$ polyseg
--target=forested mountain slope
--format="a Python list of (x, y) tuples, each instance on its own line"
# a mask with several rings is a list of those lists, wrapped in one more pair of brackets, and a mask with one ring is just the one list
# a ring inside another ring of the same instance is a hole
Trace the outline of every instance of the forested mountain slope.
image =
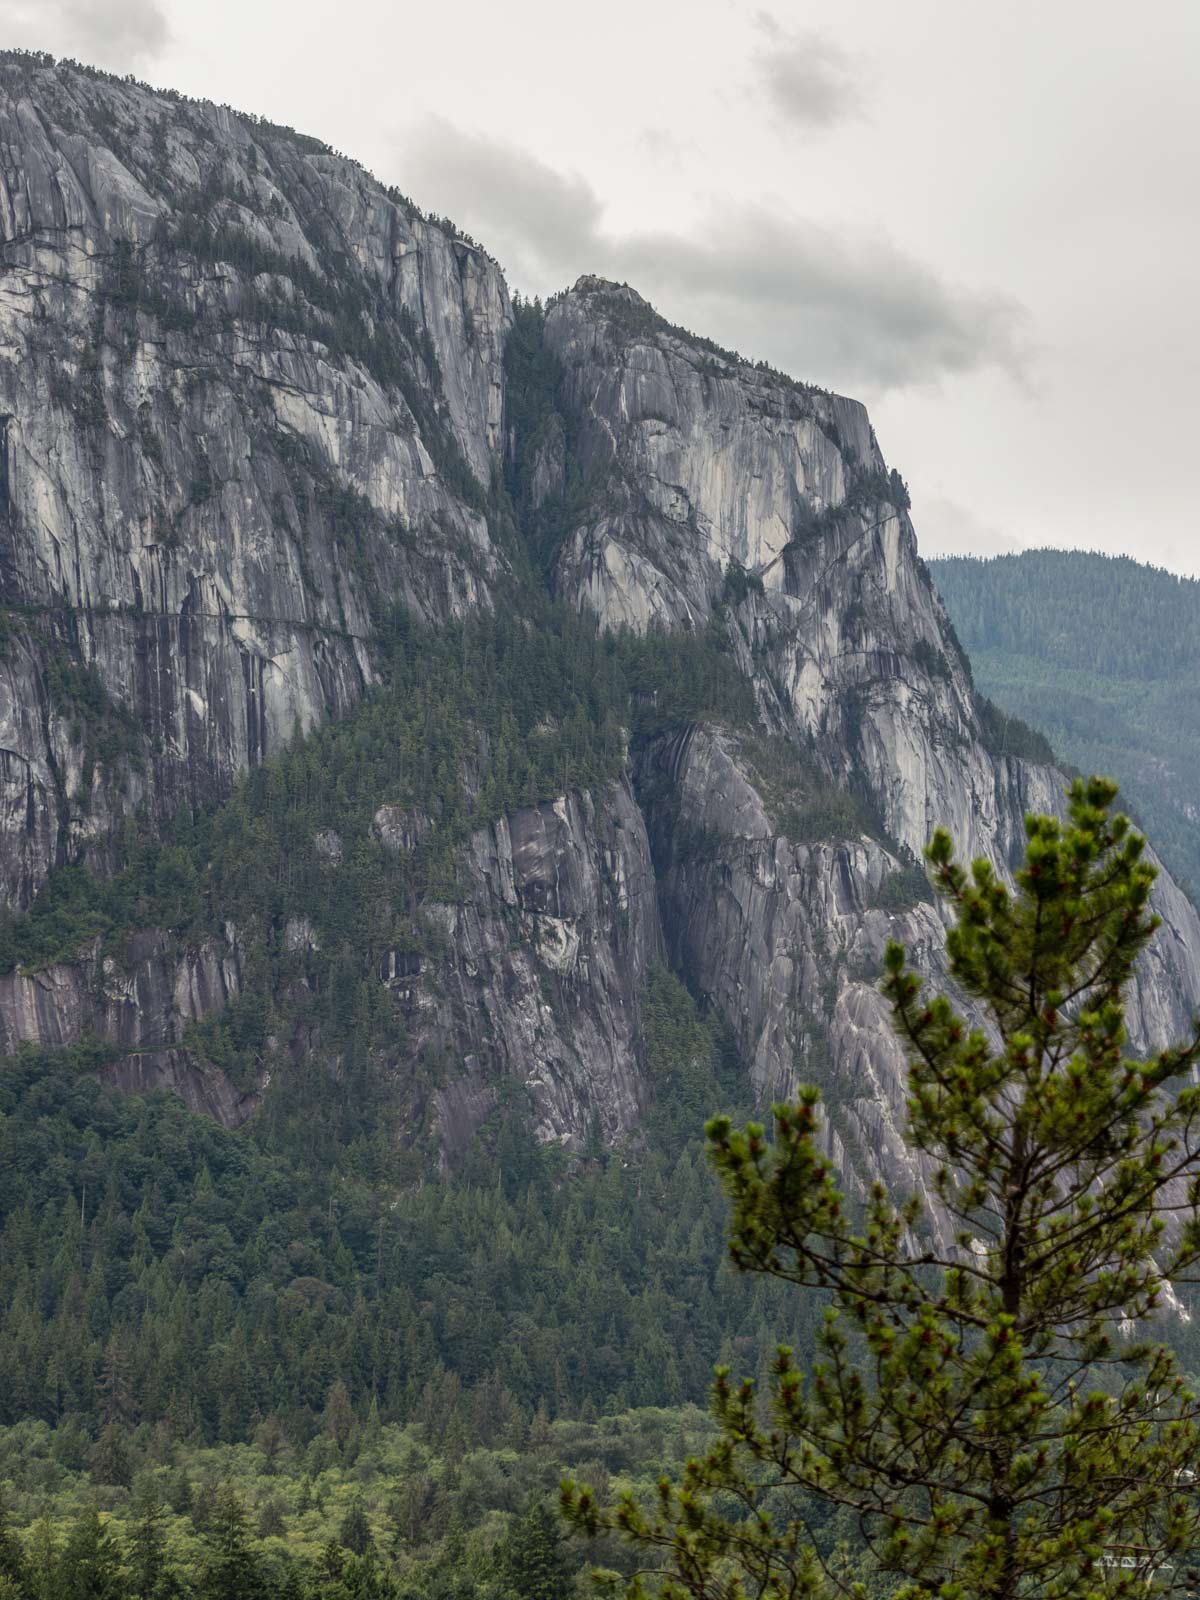
[(934, 579), (969, 655), (978, 685), (1000, 705), (1044, 731), (1061, 757), (1083, 770), (1112, 773), (1169, 867), (1194, 890), (1200, 885), (1200, 583), (1120, 557), (1069, 551), (1040, 550), (989, 559), (949, 558), (930, 563)]
[[(299, 1450), (343, 1403), (362, 1426), (441, 1415), (463, 1451), (481, 1420), (699, 1400), (715, 1358), (751, 1363), (784, 1329), (771, 1295), (733, 1286), (721, 1264), (720, 1209), (692, 1142), (706, 1114), (820, 1084), (829, 1104), (829, 1146), (850, 1184), (921, 1182), (903, 1142), (904, 1065), (876, 985), (889, 935), (938, 972), (943, 928), (918, 860), (934, 824), (1004, 866), (1021, 843), (1025, 811), (1057, 805), (1063, 781), (1044, 739), (982, 698), (918, 552), (903, 480), (887, 465), (864, 409), (669, 326), (629, 287), (586, 277), (546, 306), (516, 303), (486, 252), (316, 141), (232, 112), (38, 57), (0, 56), (0, 415), (0, 616), (0, 1041), (1, 1045), (0, 1408), (141, 1450), (246, 1439), (269, 1417)], [(1200, 920), (1168, 876), (1156, 889), (1164, 924), (1132, 998), (1139, 1046), (1176, 1036), (1200, 1003)]]

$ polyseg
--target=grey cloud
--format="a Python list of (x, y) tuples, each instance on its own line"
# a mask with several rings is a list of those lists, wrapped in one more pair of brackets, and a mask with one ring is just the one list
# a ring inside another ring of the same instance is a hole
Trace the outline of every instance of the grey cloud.
[(997, 365), (1018, 376), (1027, 357), (1023, 313), (1016, 303), (999, 294), (957, 289), (883, 237), (869, 232), (834, 229), (755, 205), (713, 215), (702, 237), (636, 236), (620, 242), (619, 255), (629, 277), (660, 297), (683, 297), (695, 307), (696, 331), (725, 330), (725, 337), (755, 355), (764, 355), (801, 376), (844, 387), (902, 388)]
[(0, 21), (10, 41), (77, 57), (105, 67), (128, 68), (137, 62), (157, 56), (168, 43), (170, 32), (164, 10), (157, 0), (0, 0)]
[(961, 555), (976, 556), (990, 556), (1016, 553), (1026, 547), (1021, 541), (977, 517), (970, 511), (951, 499), (935, 495), (926, 498), (918, 495), (914, 503), (913, 516), (918, 530), (922, 555), (929, 557)]
[(546, 294), (589, 271), (629, 281), (674, 321), (827, 386), (875, 391), (921, 385), (991, 366), (1021, 376), (1027, 356), (1025, 317), (1018, 303), (1002, 295), (954, 287), (880, 234), (829, 227), (756, 204), (720, 210), (693, 232), (615, 233), (604, 228), (602, 202), (584, 178), (565, 176), (518, 148), (463, 132), (440, 120), (426, 125), (408, 147), (401, 180), (424, 205), (447, 211), (492, 249), (524, 292)]
[(814, 30), (785, 30), (772, 15), (760, 12), (755, 24), (764, 41), (751, 57), (757, 83), (772, 107), (786, 123), (804, 130), (825, 129), (844, 119), (862, 114), (863, 105), (851, 58), (827, 36)]
[(419, 202), (435, 212), (447, 212), (470, 230), (511, 268), (519, 287), (542, 287), (547, 277), (553, 287), (570, 262), (588, 258), (599, 235), (602, 206), (591, 186), (582, 177), (567, 177), (516, 147), (499, 140), (468, 134), (439, 117), (430, 117), (419, 127), (403, 153), (403, 181)]

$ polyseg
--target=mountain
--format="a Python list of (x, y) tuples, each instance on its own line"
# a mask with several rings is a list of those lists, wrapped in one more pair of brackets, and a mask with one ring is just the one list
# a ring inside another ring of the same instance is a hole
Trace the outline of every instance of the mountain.
[[(488, 1418), (698, 1399), (720, 1353), (750, 1359), (779, 1332), (777, 1301), (741, 1295), (721, 1265), (721, 1212), (689, 1137), (716, 1104), (752, 1107), (815, 1080), (827, 1096), (830, 1149), (852, 1184), (922, 1181), (903, 1143), (904, 1063), (876, 985), (889, 936), (941, 973), (943, 923), (918, 862), (933, 825), (946, 823), (965, 853), (1012, 861), (1028, 810), (1056, 807), (1064, 781), (1045, 739), (983, 699), (918, 550), (903, 479), (885, 460), (865, 409), (668, 325), (632, 288), (588, 276), (544, 306), (516, 301), (485, 249), (317, 141), (238, 113), (36, 56), (0, 57), (0, 416), (0, 580), (4, 625), (0, 681), (0, 1031), (4, 1137), (0, 1420), (75, 1418), (98, 1449), (105, 1423), (233, 1444), (270, 1416), (303, 1442), (326, 1416), (441, 1419), (462, 1448)], [(1200, 920), (1167, 874), (1155, 890), (1164, 924), (1130, 1007), (1136, 1045), (1179, 1034), (1200, 1002)]]
[(1120, 557), (1069, 551), (1040, 550), (986, 560), (955, 558), (930, 562), (933, 577), (969, 654), (977, 683), (995, 702), (1046, 732), (1058, 754), (1082, 770), (1108, 772), (1119, 780), (1126, 798), (1174, 874), (1194, 890), (1200, 879), (1200, 583)]

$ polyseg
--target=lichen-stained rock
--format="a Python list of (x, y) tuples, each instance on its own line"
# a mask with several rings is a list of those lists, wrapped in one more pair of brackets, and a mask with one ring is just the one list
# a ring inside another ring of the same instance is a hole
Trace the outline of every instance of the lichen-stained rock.
[(444, 1148), (453, 1156), (495, 1104), (497, 1089), (506, 1078), (525, 1083), (539, 1137), (582, 1144), (594, 1133), (610, 1140), (632, 1129), (645, 1102), (640, 1043), (640, 996), (650, 967), (663, 952), (653, 874), (644, 822), (627, 783), (621, 781), (600, 794), (572, 793), (546, 804), (517, 811), (471, 836), (463, 864), (464, 896), (461, 903), (434, 908), (445, 952), (416, 978), (405, 978), (415, 1037), (422, 1046), (443, 1049), (463, 1064), (466, 1088), (442, 1090), (438, 1109)]
[[(0, 598), (11, 614), (0, 679), (0, 894), (24, 906), (55, 861), (74, 858), (138, 804), (165, 820), (180, 806), (222, 798), (236, 775), (324, 717), (345, 713), (373, 678), (372, 609), (398, 601), (434, 621), (486, 603), (501, 563), (480, 506), (502, 435), (502, 345), (511, 314), (502, 275), (485, 255), (316, 142), (226, 110), (70, 68), (6, 56), (0, 69)], [(89, 674), (128, 724), (126, 743), (82, 786), (83, 738), (71, 743), (62, 665)]]

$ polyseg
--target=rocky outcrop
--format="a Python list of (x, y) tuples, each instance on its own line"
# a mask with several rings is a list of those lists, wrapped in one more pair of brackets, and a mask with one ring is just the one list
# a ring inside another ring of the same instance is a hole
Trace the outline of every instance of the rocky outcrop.
[(125, 1090), (165, 1087), (178, 1094), (190, 1108), (231, 1128), (240, 1126), (261, 1102), (268, 1077), (249, 1088), (238, 1089), (221, 1070), (187, 1043), (191, 1026), (221, 1011), (242, 992), (242, 972), (236, 932), (229, 928), (226, 944), (178, 950), (166, 934), (149, 932), (132, 937), (119, 955), (102, 951), (97, 944), (75, 961), (0, 977), (0, 1055), (10, 1055), (23, 1046), (66, 1047), (91, 1039), (114, 1047), (115, 1058), (100, 1069), (101, 1077)]
[[(935, 825), (950, 827), (962, 856), (986, 855), (1004, 868), (1021, 852), (1026, 812), (1060, 809), (1065, 778), (1055, 767), (997, 746), (979, 711), (968, 665), (918, 554), (903, 483), (888, 469), (862, 407), (731, 358), (663, 323), (631, 289), (585, 278), (549, 312), (545, 337), (563, 367), (557, 401), (593, 492), (566, 533), (555, 567), (559, 592), (612, 627), (705, 629), (717, 607), (774, 743), (743, 729), (692, 728), (641, 751), (637, 789), (646, 807), (671, 960), (731, 1024), (760, 1097), (786, 1096), (802, 1080), (824, 1088), (833, 1131), (857, 1172), (895, 1178), (908, 1167), (902, 1141), (905, 1066), (876, 987), (887, 937), (901, 938), (928, 973), (940, 971), (943, 931), (939, 911), (922, 896), (916, 862)], [(1133, 1045), (1148, 1050), (1184, 1033), (1200, 1006), (1200, 918), (1167, 874), (1155, 892), (1164, 926), (1142, 966), (1129, 1010)], [(804, 797), (828, 783), (857, 798), (851, 816), (804, 818)]]
[(9, 616), (0, 674), (0, 893), (24, 906), (55, 862), (97, 855), (120, 815), (143, 804), (159, 817), (224, 796), (236, 775), (318, 720), (346, 712), (373, 677), (373, 609), (397, 601), (434, 620), (486, 603), (501, 562), (480, 509), (501, 429), (501, 355), (510, 313), (506, 286), (492, 261), (317, 142), (225, 110), (94, 75), (11, 56), (0, 63), (0, 455), (0, 595)]
[(240, 1128), (261, 1106), (268, 1081), (265, 1077), (251, 1089), (240, 1089), (217, 1067), (190, 1050), (154, 1050), (129, 1053), (100, 1068), (97, 1077), (125, 1093), (142, 1093), (165, 1090), (178, 1096), (191, 1112), (210, 1118), (229, 1130)]
[(165, 1048), (182, 1043), (186, 1028), (225, 1007), (241, 990), (241, 963), (235, 931), (229, 928), (225, 945), (178, 949), (168, 934), (149, 931), (131, 937), (119, 953), (104, 952), (97, 943), (75, 961), (0, 977), (0, 1052), (8, 1054), (24, 1043), (53, 1047), (73, 1044), (90, 1035), (128, 1051)]
[[(769, 813), (755, 754), (729, 732), (691, 728), (644, 750), (639, 777), (647, 812), (671, 962), (730, 1023), (760, 1101), (788, 1098), (801, 1082), (820, 1085), (837, 1150), (850, 1152), (852, 1175), (860, 1182), (875, 1175), (910, 1186), (917, 1173), (903, 1139), (906, 1063), (878, 988), (887, 941), (902, 941), (919, 970), (947, 985), (943, 918), (920, 872), (890, 847), (865, 832), (839, 839), (789, 836)], [(1182, 1035), (1200, 1003), (1195, 987), (1196, 913), (1168, 877), (1156, 890), (1164, 924), (1132, 989), (1128, 1023), (1134, 1047), (1147, 1050)]]
[[(540, 1138), (580, 1143), (593, 1136), (611, 1141), (633, 1127), (645, 1102), (640, 1039), (640, 1000), (650, 968), (664, 952), (645, 822), (627, 781), (596, 795), (574, 792), (540, 806), (521, 809), (472, 835), (462, 855), (460, 900), (424, 905), (422, 948), (385, 950), (374, 976), (396, 1005), (395, 1046), (376, 1050), (373, 1066), (413, 1122), (429, 1124), (446, 1158), (458, 1156), (510, 1087), (521, 1086)], [(245, 968), (238, 931), (227, 925), (225, 942), (180, 948), (166, 933), (139, 933), (117, 954), (95, 945), (77, 960), (0, 977), (0, 1056), (28, 1045), (65, 1047), (96, 1039), (120, 1055), (101, 1074), (122, 1088), (166, 1087), (228, 1126), (238, 1126), (256, 1109), (272, 1077), (298, 1067), (305, 1052), (323, 1053), (322, 1039), (298, 1029), (295, 1038), (268, 1038), (255, 1084), (239, 1091), (205, 1055), (193, 1025), (218, 1016), (246, 990)], [(412, 849), (429, 828), (422, 815), (387, 806), (374, 820), (385, 849)], [(282, 931), (282, 948), (292, 957), (320, 947), (310, 920), (293, 918)], [(412, 1070), (418, 1061), (427, 1067), (418, 1082)]]
[(911, 1181), (912, 1167), (902, 1139), (904, 1055), (892, 1033), (878, 986), (887, 939), (900, 938), (925, 971), (938, 969), (943, 926), (920, 875), (872, 837), (793, 839), (782, 833), (758, 790), (753, 765), (729, 732), (691, 728), (644, 751), (642, 775), (671, 961), (730, 1024), (760, 1101), (788, 1098), (801, 1083), (817, 1082), (823, 1090), (836, 1152), (851, 1151), (856, 1174)]
[(448, 1151), (460, 1150), (495, 1103), (504, 1082), (524, 1084), (540, 1138), (580, 1142), (593, 1135), (610, 1141), (633, 1126), (645, 1100), (639, 1045), (640, 999), (650, 966), (664, 953), (646, 828), (627, 782), (598, 795), (569, 794), (537, 807), (522, 809), (471, 836), (462, 867), (467, 889), (461, 903), (427, 906), (424, 916), (436, 926), (442, 953), (435, 961), (387, 959), (381, 976), (403, 999), (417, 1049), (438, 1051), (453, 1064), (452, 1077), (437, 1090), (438, 1116)]
[(632, 290), (586, 278), (549, 313), (545, 337), (564, 367), (559, 401), (569, 419), (584, 473), (602, 486), (563, 543), (555, 578), (562, 593), (612, 626), (703, 628), (721, 598), (732, 598), (732, 637), (767, 722), (797, 743), (813, 743), (830, 774), (864, 779), (892, 838), (916, 853), (935, 824), (945, 823), (971, 854), (1011, 850), (1015, 817), (1002, 792), (1009, 780), (982, 744), (969, 672), (918, 554), (902, 483), (890, 474), (862, 406), (726, 357), (667, 327)]

